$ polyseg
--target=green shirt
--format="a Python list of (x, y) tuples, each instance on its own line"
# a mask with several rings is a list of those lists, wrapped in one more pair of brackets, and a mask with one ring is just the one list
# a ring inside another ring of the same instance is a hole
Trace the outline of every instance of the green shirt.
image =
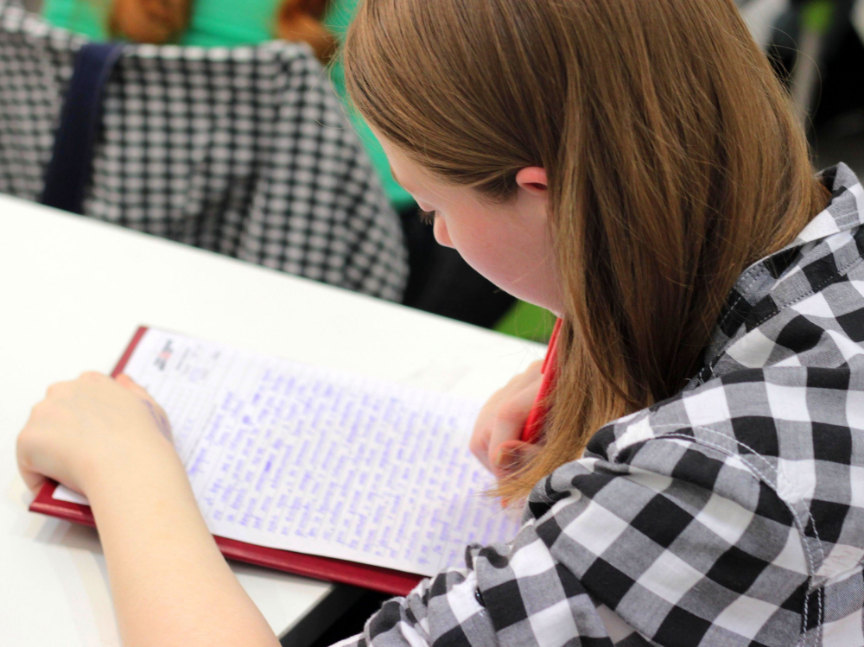
[[(272, 40), (275, 16), (279, 4), (278, 0), (196, 0), (189, 29), (178, 39), (181, 45), (209, 47), (253, 45)], [(331, 78), (336, 92), (345, 106), (348, 117), (365, 147), (380, 177), (388, 198), (397, 210), (409, 209), (413, 204), (411, 196), (395, 182), (392, 176), (387, 159), (380, 145), (363, 119), (352, 110), (345, 89), (344, 71), (340, 60), (331, 68)], [(111, 0), (45, 0), (43, 12), (46, 19), (52, 24), (81, 34), (95, 41), (108, 40), (106, 24), (106, 8)], [(325, 25), (342, 41), (360, 0), (332, 0), (328, 14), (325, 18)]]

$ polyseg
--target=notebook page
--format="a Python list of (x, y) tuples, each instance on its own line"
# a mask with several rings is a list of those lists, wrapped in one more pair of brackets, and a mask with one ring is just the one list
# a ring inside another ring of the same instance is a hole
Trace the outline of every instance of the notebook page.
[[(443, 568), (462, 564), (465, 545), (472, 542), (488, 543), (512, 540), (519, 528), (517, 520), (480, 495), (491, 483), (488, 473), (468, 452), (468, 439), (481, 403), (455, 396), (399, 385), (344, 372), (268, 357), (177, 334), (151, 329), (144, 335), (124, 371), (147, 389), (166, 411), (172, 425), (175, 446), (185, 466), (208, 527), (216, 535), (259, 545), (349, 560), (430, 576)], [(58, 487), (55, 498), (80, 501), (75, 494)]]

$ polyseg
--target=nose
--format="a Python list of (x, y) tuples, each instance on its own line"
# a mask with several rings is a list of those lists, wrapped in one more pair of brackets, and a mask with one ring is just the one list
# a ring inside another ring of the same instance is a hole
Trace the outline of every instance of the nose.
[(440, 245), (451, 248), (455, 248), (448, 231), (446, 223), (440, 215), (436, 215), (433, 228), (433, 233), (436, 240)]

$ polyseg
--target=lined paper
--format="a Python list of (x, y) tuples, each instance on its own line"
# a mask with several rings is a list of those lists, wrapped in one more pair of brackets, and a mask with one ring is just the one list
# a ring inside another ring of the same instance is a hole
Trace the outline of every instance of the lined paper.
[[(200, 509), (212, 533), (223, 537), (274, 548), (338, 558), (425, 575), (462, 563), (466, 544), (510, 541), (519, 529), (518, 521), (482, 495), (492, 478), (468, 451), (468, 439), (481, 404), (472, 400), (247, 352), (165, 331), (149, 329), (139, 343), (124, 371), (150, 392), (171, 420), (175, 445), (189, 475)], [(58, 487), (55, 498), (86, 503), (76, 494)]]

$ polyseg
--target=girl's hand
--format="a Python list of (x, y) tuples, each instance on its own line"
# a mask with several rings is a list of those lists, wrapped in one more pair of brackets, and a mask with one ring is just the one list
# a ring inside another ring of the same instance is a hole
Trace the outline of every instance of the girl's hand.
[(205, 645), (210, 646), (263, 645), (279, 647), (278, 639), (229, 568), (202, 517), (182, 463), (170, 441), (167, 417), (144, 390), (122, 374), (115, 380), (97, 373), (85, 373), (79, 379), (51, 386), (44, 401), (36, 405), (18, 440), (18, 466), (28, 487), (37, 491), (47, 476), (89, 497), (103, 548), (123, 645)]
[(49, 386), (45, 399), (34, 407), (28, 421), (18, 437), (17, 454), (19, 471), (28, 487), (36, 493), (48, 477), (86, 496), (89, 485), (107, 471), (120, 473), (133, 462), (140, 462), (152, 457), (160, 461), (166, 460), (166, 455), (178, 461), (170, 439), (170, 426), (166, 415), (145, 390), (123, 374), (115, 380), (99, 373), (84, 373), (78, 379)]
[(542, 380), (542, 360), (534, 363), (523, 373), (515, 377), (504, 387), (495, 393), (484, 406), (477, 419), (470, 444), (471, 452), (499, 479), (505, 476), (516, 455), (529, 449), (529, 444), (520, 440), (521, 434), (539, 391)]

